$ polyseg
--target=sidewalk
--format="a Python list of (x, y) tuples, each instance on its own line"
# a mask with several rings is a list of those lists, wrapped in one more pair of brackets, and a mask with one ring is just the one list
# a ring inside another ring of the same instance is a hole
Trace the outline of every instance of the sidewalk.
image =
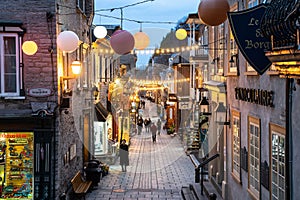
[(118, 159), (115, 165), (111, 165), (109, 174), (102, 179), (96, 189), (86, 195), (86, 200), (115, 199), (136, 199), (140, 200), (157, 199), (182, 199), (180, 191), (182, 186), (188, 186), (189, 184), (194, 182), (194, 167), (189, 158), (185, 153), (183, 148), (178, 138), (170, 136), (165, 133), (157, 136), (157, 143), (152, 144), (151, 133), (145, 133), (145, 129), (143, 129), (143, 134), (134, 136), (131, 141), (131, 145), (129, 150), (130, 164), (127, 169), (127, 172), (122, 172)]

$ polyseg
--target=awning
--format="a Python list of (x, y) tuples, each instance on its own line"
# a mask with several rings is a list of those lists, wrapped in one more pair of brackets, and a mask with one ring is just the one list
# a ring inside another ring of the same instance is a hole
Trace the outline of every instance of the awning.
[(101, 103), (102, 102), (97, 102), (99, 103), (95, 104), (95, 120), (102, 122), (105, 122), (107, 117), (109, 113), (106, 109)]
[(226, 84), (224, 82), (220, 82), (211, 80), (203, 83), (205, 86), (205, 88), (211, 91), (217, 91), (215, 92), (225, 93), (225, 88)]

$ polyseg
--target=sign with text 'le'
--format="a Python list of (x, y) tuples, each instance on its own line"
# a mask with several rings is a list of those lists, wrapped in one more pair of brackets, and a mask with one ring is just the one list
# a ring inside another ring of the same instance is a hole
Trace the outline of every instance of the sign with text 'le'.
[(271, 46), (271, 42), (266, 38), (262, 34), (260, 28), (261, 20), (267, 8), (265, 4), (261, 4), (246, 10), (235, 12), (229, 12), (228, 17), (233, 36), (241, 52), (249, 64), (261, 75), (271, 66), (271, 62), (265, 55), (265, 51), (270, 50)]

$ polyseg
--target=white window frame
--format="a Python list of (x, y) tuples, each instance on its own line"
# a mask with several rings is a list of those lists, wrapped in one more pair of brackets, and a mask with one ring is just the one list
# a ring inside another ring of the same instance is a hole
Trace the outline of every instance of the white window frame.
[[(86, 5), (86, 0), (77, 0), (77, 6), (84, 14), (86, 11), (86, 6), (85, 3)], [(81, 4), (82, 2), (82, 6)]]
[(249, 193), (253, 196), (254, 199), (259, 199), (260, 189), (260, 119), (249, 116), (248, 119), (248, 189)]
[[(286, 160), (285, 151), (285, 130), (284, 128), (274, 124), (270, 124), (270, 140), (269, 138), (270, 144), (270, 190), (269, 188), (270, 194), (270, 199), (273, 199), (284, 200), (286, 195), (285, 192), (285, 176), (284, 176), (286, 171), (285, 166), (285, 158)], [(283, 158), (278, 157), (282, 154)], [(274, 152), (274, 157), (272, 154), (273, 150)], [(280, 194), (281, 191), (281, 196)]]
[[(20, 96), (20, 55), (20, 51), (19, 47), (20, 41), (19, 37), (17, 33), (0, 33), (0, 76), (1, 80), (0, 85), (1, 83), (0, 92), (0, 96), (5, 97), (13, 97)], [(16, 71), (16, 75), (15, 73), (16, 79), (16, 92), (5, 92), (5, 86), (4, 62), (4, 42), (3, 38), (5, 37), (11, 37), (15, 38), (15, 44), (16, 50), (15, 48), (16, 55), (15, 53)]]
[(232, 174), (233, 176), (237, 181), (241, 183), (241, 156), (240, 152), (241, 148), (241, 140), (240, 123), (241, 121), (240, 116), (240, 112), (232, 110), (232, 121), (233, 125), (232, 130)]

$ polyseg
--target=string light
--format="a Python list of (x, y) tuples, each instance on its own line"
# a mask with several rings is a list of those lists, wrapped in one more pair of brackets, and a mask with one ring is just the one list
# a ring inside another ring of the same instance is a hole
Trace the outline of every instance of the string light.
[[(146, 48), (142, 50), (133, 49), (135, 50), (131, 51), (131, 54), (139, 54), (143, 55), (152, 54), (164, 54), (177, 53), (194, 50), (201, 48), (205, 49), (209, 49), (207, 48), (202, 46), (196, 45), (192, 45), (194, 46), (184, 46), (169, 48)], [(112, 54), (115, 53), (112, 49), (107, 50), (108, 47), (102, 47), (98, 46), (100, 53), (102, 53), (104, 52), (108, 54)], [(98, 45), (97, 44), (93, 44), (94, 47)]]

